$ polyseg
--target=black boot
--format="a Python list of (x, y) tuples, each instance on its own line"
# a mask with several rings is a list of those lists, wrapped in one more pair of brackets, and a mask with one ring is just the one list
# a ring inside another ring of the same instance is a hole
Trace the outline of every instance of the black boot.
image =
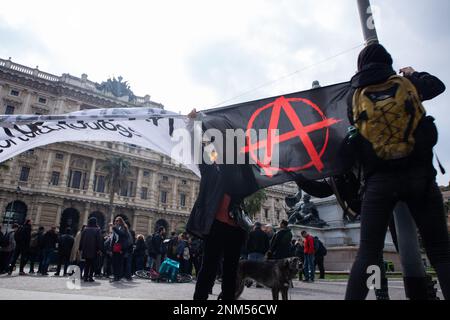
[(428, 279), (425, 277), (404, 277), (403, 279), (404, 283), (405, 291), (406, 298), (410, 300), (428, 300)]
[(437, 281), (433, 280), (431, 276), (429, 275), (426, 276), (427, 288), (427, 296), (429, 300), (440, 300), (440, 299), (437, 295), (437, 288), (435, 288), (435, 286), (437, 283)]
[(388, 289), (388, 282), (387, 278), (382, 278), (381, 281), (381, 288), (379, 289), (375, 289), (376, 300), (390, 300)]

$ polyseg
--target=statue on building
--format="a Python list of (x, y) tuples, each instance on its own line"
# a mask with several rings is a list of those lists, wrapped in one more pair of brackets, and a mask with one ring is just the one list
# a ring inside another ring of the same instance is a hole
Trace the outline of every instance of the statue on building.
[(303, 197), (303, 201), (301, 201), (302, 195), (301, 189), (295, 196), (291, 197), (286, 197), (285, 202), (289, 209), (287, 212), (289, 218), (288, 221), (291, 224), (295, 224), (313, 227), (320, 228), (327, 226), (327, 223), (320, 218), (319, 213), (315, 204), (311, 200), (311, 196), (306, 193)]
[(104, 81), (99, 85), (96, 86), (98, 90), (102, 91), (103, 92), (109, 92), (114, 95), (114, 96), (119, 98), (124, 96), (128, 96), (128, 101), (131, 102), (135, 100), (135, 96), (133, 92), (130, 88), (130, 86), (127, 81), (122, 82), (123, 78), (123, 77), (119, 76), (117, 80), (114, 76), (113, 79), (109, 78), (106, 82)]

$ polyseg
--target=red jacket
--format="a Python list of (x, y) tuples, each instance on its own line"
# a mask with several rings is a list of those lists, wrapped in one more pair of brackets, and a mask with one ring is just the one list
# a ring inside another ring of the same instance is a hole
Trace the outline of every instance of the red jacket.
[(314, 243), (314, 238), (310, 235), (308, 235), (304, 240), (304, 254), (315, 254)]

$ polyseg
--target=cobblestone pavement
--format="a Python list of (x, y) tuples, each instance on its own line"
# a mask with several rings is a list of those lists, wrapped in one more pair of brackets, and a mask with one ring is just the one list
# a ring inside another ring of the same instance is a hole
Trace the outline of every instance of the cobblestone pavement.
[[(51, 275), (46, 277), (33, 275), (19, 276), (16, 271), (12, 276), (0, 275), (0, 300), (16, 299), (49, 300), (61, 299), (66, 300), (94, 300), (132, 299), (167, 300), (191, 300), (194, 290), (195, 282), (183, 284), (159, 283), (137, 278), (130, 282), (123, 280), (117, 283), (112, 283), (106, 279), (99, 279), (92, 283), (81, 283), (81, 289), (71, 289), (67, 288), (68, 277), (56, 277)], [(294, 288), (290, 290), (290, 300), (343, 300), (346, 287), (346, 281), (330, 281), (318, 280), (314, 283), (306, 283), (294, 281)], [(241, 300), (271, 300), (271, 293), (269, 289), (252, 287), (244, 290)], [(401, 280), (389, 280), (391, 300), (405, 300), (403, 285)], [(209, 299), (215, 300), (220, 291), (220, 283), (217, 282)], [(372, 291), (367, 299), (373, 300), (375, 298)]]

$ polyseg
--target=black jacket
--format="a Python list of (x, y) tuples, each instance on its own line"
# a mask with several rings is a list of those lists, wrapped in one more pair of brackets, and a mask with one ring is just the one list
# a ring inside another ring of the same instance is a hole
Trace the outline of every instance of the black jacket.
[(134, 250), (134, 255), (137, 256), (144, 256), (145, 254), (146, 248), (146, 244), (144, 240), (142, 239), (140, 239), (136, 241), (136, 246)]
[(59, 237), (58, 253), (61, 255), (65, 256), (69, 255), (70, 256), (74, 242), (74, 238), (72, 235), (68, 234), (64, 234)]
[(100, 229), (97, 227), (86, 227), (82, 233), (80, 243), (79, 250), (81, 251), (83, 259), (92, 259), (96, 258), (98, 252), (102, 250), (103, 242)]
[(290, 257), (291, 253), (291, 246), (292, 234), (291, 230), (287, 228), (288, 229), (282, 229), (277, 232), (274, 236), (271, 241), (270, 248), (271, 254), (272, 252), (271, 258), (276, 259), (284, 259)]
[[(437, 131), (432, 117), (424, 117), (415, 131), (414, 136), (416, 142), (414, 152), (406, 159), (384, 161), (378, 158), (369, 142), (361, 138), (356, 141), (355, 148), (363, 169), (366, 178), (376, 171), (396, 171), (400, 169), (409, 169), (413, 168), (417, 175), (428, 176), (435, 176), (436, 172), (432, 163), (433, 154), (432, 149), (437, 142)], [(349, 108), (349, 119), (352, 124), (353, 121), (352, 108), (352, 101), (355, 91), (359, 88), (382, 83), (386, 81), (392, 76), (396, 74), (392, 67), (392, 60), (387, 52), (380, 46), (374, 45), (368, 47), (361, 52), (358, 63), (359, 71), (351, 80), (351, 89), (349, 93), (347, 101)], [(424, 72), (416, 72), (407, 77), (415, 86), (422, 101), (430, 100), (439, 95), (445, 91), (445, 85), (436, 77)]]
[(58, 242), (58, 236), (55, 232), (49, 231), (47, 231), (44, 235), (42, 241), (42, 247), (44, 250), (47, 249), (56, 249), (56, 245)]
[(30, 245), (31, 235), (31, 225), (27, 224), (26, 224), (18, 228), (15, 234), (16, 247), (24, 249), (28, 249)]
[[(258, 190), (257, 184), (254, 177), (251, 166), (247, 164), (240, 165), (208, 164), (200, 164), (199, 168), (201, 175), (199, 193), (190, 215), (186, 228), (189, 233), (201, 239), (208, 235), (215, 218), (219, 205), (225, 194), (228, 194), (231, 198), (230, 208), (241, 203), (244, 198), (252, 194)], [(225, 134), (226, 129), (233, 129), (231, 125), (226, 118), (218, 116), (208, 116), (203, 122), (203, 130), (214, 128)], [(223, 150), (226, 150), (226, 141), (224, 141)], [(226, 159), (226, 154), (224, 154), (222, 159)], [(216, 150), (220, 152), (221, 148)]]
[(256, 228), (256, 229), (249, 233), (248, 239), (247, 242), (247, 251), (250, 255), (250, 253), (255, 253), (266, 254), (266, 253), (269, 249), (269, 239), (266, 233), (259, 228)]

